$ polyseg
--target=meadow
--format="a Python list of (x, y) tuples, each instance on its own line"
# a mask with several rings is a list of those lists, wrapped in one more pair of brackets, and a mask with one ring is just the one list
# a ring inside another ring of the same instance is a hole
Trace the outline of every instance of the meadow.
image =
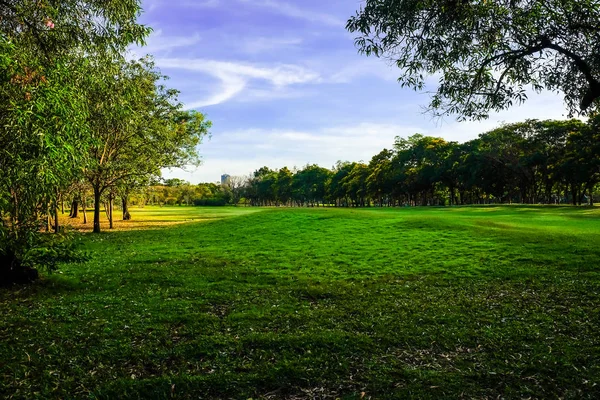
[(83, 231), (80, 245), (90, 254), (88, 262), (67, 265), (33, 285), (0, 290), (0, 398), (166, 399), (171, 398), (275, 399), (532, 398), (600, 398), (600, 209), (578, 207), (488, 206), (447, 208), (355, 209), (198, 208), (184, 207), (132, 209), (133, 221), (119, 223), (116, 230), (97, 235)]

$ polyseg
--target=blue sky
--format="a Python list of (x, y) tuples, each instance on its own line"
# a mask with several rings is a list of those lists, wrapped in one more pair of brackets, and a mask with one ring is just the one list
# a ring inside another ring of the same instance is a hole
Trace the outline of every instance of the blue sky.
[(562, 96), (551, 93), (534, 94), (526, 104), (492, 116), (487, 121), (458, 123), (451, 117), (439, 121), (422, 110), (428, 103), (428, 95), (401, 88), (396, 81), (399, 71), (384, 60), (359, 55), (354, 45), (354, 36), (344, 29), (345, 22), (362, 5), (359, 0), (144, 0), (142, 22), (155, 29), (146, 47), (133, 50), (134, 55), (153, 54), (161, 71), (171, 77), (168, 84), (181, 91), (180, 99), (189, 107), (204, 112), (213, 123), (212, 134), (199, 148), (204, 164), (197, 169), (165, 171), (164, 176), (182, 178), (193, 183), (218, 181), (221, 174), (247, 175), (264, 165), (274, 168), (305, 166), (308, 162), (330, 167), (338, 160), (367, 161), (381, 150), (392, 146), (395, 136), (405, 137), (418, 133), (463, 142), (504, 122), (515, 122), (530, 118), (565, 118)]

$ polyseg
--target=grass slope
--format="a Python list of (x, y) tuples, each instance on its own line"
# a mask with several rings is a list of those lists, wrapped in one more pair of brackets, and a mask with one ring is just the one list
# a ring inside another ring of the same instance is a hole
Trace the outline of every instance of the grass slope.
[[(135, 211), (131, 226), (147, 228), (83, 236), (92, 258), (85, 264), (66, 266), (40, 283), (25, 288), (0, 291), (0, 397), (29, 398), (383, 398), (600, 398), (600, 210), (550, 207), (477, 207), (443, 209), (252, 209), (152, 208)], [(188, 221), (194, 222), (158, 227), (152, 224)]]

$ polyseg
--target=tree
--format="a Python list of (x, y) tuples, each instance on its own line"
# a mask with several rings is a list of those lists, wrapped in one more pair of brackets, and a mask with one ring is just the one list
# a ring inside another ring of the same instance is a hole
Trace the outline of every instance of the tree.
[(243, 195), (245, 188), (246, 181), (244, 177), (240, 176), (230, 176), (226, 185), (228, 186), (231, 192), (232, 196), (232, 203), (237, 206)]
[(367, 164), (361, 163), (355, 163), (349, 174), (344, 177), (342, 184), (346, 192), (352, 201), (355, 207), (363, 207), (371, 203), (368, 199), (367, 180), (371, 172)]
[(73, 47), (89, 52), (94, 51), (121, 53), (132, 43), (142, 44), (151, 30), (147, 27), (138, 23), (137, 18), (141, 11), (140, 0), (59, 0), (42, 2), (37, 0), (0, 0), (0, 24), (1, 40), (7, 40), (14, 43), (23, 50), (28, 50), (47, 64), (51, 64), (59, 57), (72, 54)]
[(569, 132), (566, 142), (564, 156), (561, 167), (563, 175), (571, 188), (571, 196), (572, 203), (581, 205), (586, 191), (592, 198), (594, 186), (600, 181), (600, 132), (598, 129), (598, 117), (591, 120), (589, 125)]
[[(100, 233), (100, 200), (104, 191), (127, 179), (134, 177), (147, 177), (160, 174), (161, 168), (174, 167), (183, 167), (189, 164), (198, 164), (200, 161), (195, 148), (211, 126), (201, 113), (194, 111), (181, 112), (182, 104), (177, 101), (177, 91), (165, 87), (162, 82), (164, 78), (156, 68), (150, 58), (127, 62), (120, 60), (97, 60), (96, 67), (111, 79), (89, 81), (88, 96), (92, 112), (88, 122), (92, 131), (93, 143), (89, 149), (89, 156), (83, 172), (94, 190), (94, 232)], [(112, 217), (112, 211), (107, 214)]]
[(252, 182), (253, 189), (251, 193), (254, 195), (253, 200), (262, 206), (271, 205), (276, 199), (276, 186), (277, 176), (276, 172), (265, 166), (254, 172)]
[(293, 175), (291, 171), (287, 167), (283, 167), (278, 171), (277, 176), (277, 194), (278, 200), (282, 202), (284, 205), (288, 203), (292, 197), (292, 193)]
[(324, 203), (326, 191), (326, 183), (330, 175), (330, 171), (315, 164), (307, 165), (295, 174), (292, 185), (294, 188), (302, 203), (307, 202), (312, 206), (316, 205), (319, 206), (319, 203)]
[(346, 182), (346, 178), (351, 172), (356, 164), (354, 163), (338, 161), (327, 183), (327, 195), (329, 199), (334, 201), (337, 206), (349, 206), (349, 197), (344, 182)]
[(427, 77), (439, 76), (439, 84), (431, 99), (430, 108), (438, 115), (456, 114), (462, 119), (485, 119), (491, 111), (498, 111), (525, 101), (527, 85), (538, 92), (544, 89), (562, 92), (570, 114), (588, 114), (598, 106), (600, 97), (600, 59), (598, 51), (600, 40), (600, 4), (595, 0), (507, 0), (485, 1), (449, 0), (366, 0), (365, 5), (347, 23), (348, 30), (359, 35), (355, 40), (360, 53), (391, 59), (402, 71), (399, 80), (403, 86), (419, 90), (425, 89)]
[(131, 214), (129, 211), (129, 199), (132, 193), (136, 191), (140, 191), (141, 189), (149, 186), (150, 180), (153, 176), (145, 175), (132, 175), (134, 176), (129, 176), (118, 182), (117, 187), (117, 192), (121, 198), (122, 216), (123, 221), (128, 221), (132, 219)]
[(367, 186), (369, 194), (378, 201), (380, 207), (383, 207), (385, 203), (390, 203), (392, 190), (394, 185), (392, 173), (392, 164), (393, 152), (387, 149), (385, 149), (373, 157), (369, 164), (370, 174), (367, 179)]

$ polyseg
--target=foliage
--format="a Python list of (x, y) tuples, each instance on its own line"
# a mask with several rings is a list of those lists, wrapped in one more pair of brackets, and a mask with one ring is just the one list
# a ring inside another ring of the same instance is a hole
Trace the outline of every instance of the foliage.
[(599, 303), (600, 277), (596, 263), (600, 256), (599, 210), (568, 207), (494, 207), (363, 209), (293, 209), (154, 207), (133, 210), (136, 224), (147, 220), (198, 221), (164, 228), (85, 236), (84, 241), (92, 256), (86, 264), (61, 266), (62, 273), (20, 290), (0, 290), (0, 398), (195, 398), (199, 395), (217, 398), (344, 398), (348, 399), (455, 398), (598, 398), (600, 391)]
[(499, 111), (523, 102), (527, 99), (527, 86), (538, 92), (544, 89), (564, 93), (565, 102), (571, 114), (588, 114), (598, 107), (600, 95), (600, 58), (597, 45), (600, 41), (600, 6), (596, 0), (513, 0), (487, 1), (436, 0), (367, 0), (355, 16), (348, 21), (346, 29), (359, 35), (355, 41), (359, 51), (365, 54), (388, 58), (402, 70), (399, 80), (403, 86), (420, 90), (424, 90), (432, 77), (439, 77), (439, 83), (429, 106), (438, 115), (456, 114), (463, 119), (485, 119), (490, 111)]
[(226, 185), (222, 185), (211, 183), (202, 183), (197, 185), (193, 185), (186, 181), (179, 179), (166, 179), (163, 185), (158, 184), (146, 188), (144, 193), (138, 198), (133, 200), (137, 203), (143, 205), (160, 205), (165, 204), (176, 205), (189, 205), (193, 204), (198, 206), (208, 205), (222, 206), (230, 203), (233, 199), (230, 188)]
[(119, 53), (132, 43), (143, 44), (145, 38), (150, 32), (149, 28), (138, 23), (137, 18), (141, 11), (139, 0), (54, 0), (50, 1), (26, 0), (0, 0), (0, 32), (4, 38), (15, 42), (23, 50), (33, 51), (34, 56), (49, 62), (64, 55), (71, 55), (71, 51), (76, 47), (89, 51), (114, 52)]
[(227, 201), (225, 199), (221, 198), (208, 198), (206, 199), (198, 199), (194, 200), (194, 205), (197, 206), (212, 206), (210, 207), (219, 206), (223, 206), (227, 205)]
[(56, 270), (60, 263), (71, 262), (84, 262), (88, 256), (78, 248), (79, 242), (75, 240), (72, 234), (64, 232), (52, 235), (43, 234), (33, 229), (24, 230), (19, 237), (12, 231), (0, 226), (0, 242), (2, 246), (0, 250), (0, 274), (3, 278), (0, 282), (0, 287), (14, 283), (27, 283), (38, 278), (37, 269), (43, 269), (49, 273)]
[(67, 186), (74, 177), (76, 162), (84, 151), (86, 127), (84, 122), (86, 113), (82, 97), (68, 77), (73, 68), (58, 61), (52, 69), (44, 70), (14, 46), (9, 46), (4, 54), (11, 60), (0, 66), (0, 76), (5, 76), (0, 82), (0, 134), (0, 168), (3, 172), (0, 176), (0, 222), (2, 234), (0, 249), (5, 256), (11, 255), (14, 259), (0, 269), (0, 281), (6, 279), (3, 272), (29, 267), (31, 263), (24, 262), (32, 249), (45, 245), (40, 242), (41, 236), (36, 233), (40, 228), (40, 214), (50, 213), (51, 208), (56, 209), (57, 188)]

